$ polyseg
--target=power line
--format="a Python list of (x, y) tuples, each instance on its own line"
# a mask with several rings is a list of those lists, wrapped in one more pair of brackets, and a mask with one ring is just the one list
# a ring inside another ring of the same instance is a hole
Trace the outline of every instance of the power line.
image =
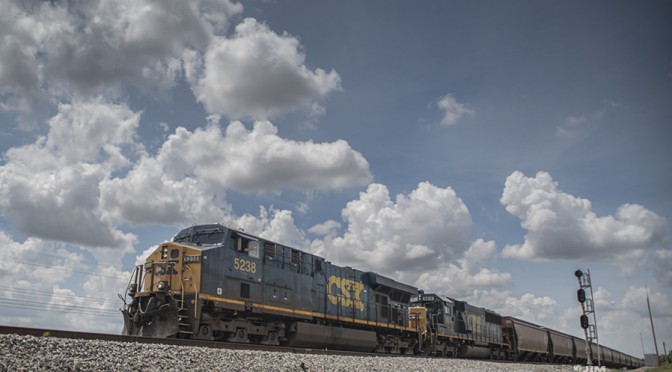
[(97, 277), (102, 277), (120, 280), (127, 280), (125, 278), (114, 276), (105, 275), (97, 273), (82, 271), (71, 269), (62, 268), (53, 266), (35, 263), (28, 262), (6, 258), (2, 260), (11, 262), (20, 263), (26, 265), (46, 268), (51, 269), (68, 272), (77, 273), (85, 275), (89, 275)]
[(57, 305), (60, 306), (68, 306), (68, 309), (60, 308), (56, 308), (47, 306), (43, 303), (32, 301), (0, 298), (0, 302), (4, 308), (11, 308), (25, 310), (52, 312), (69, 313), (100, 316), (111, 317), (118, 317), (119, 315), (118, 310), (111, 308), (99, 308), (86, 306), (70, 305)]
[(39, 291), (30, 289), (16, 288), (4, 286), (0, 285), (0, 290), (4, 290), (6, 294), (12, 295), (17, 294), (21, 297), (27, 296), (47, 299), (58, 298), (56, 299), (70, 300), (75, 299), (79, 300), (102, 301), (107, 301), (117, 297), (111, 297), (107, 298), (101, 297), (75, 296), (46, 291)]

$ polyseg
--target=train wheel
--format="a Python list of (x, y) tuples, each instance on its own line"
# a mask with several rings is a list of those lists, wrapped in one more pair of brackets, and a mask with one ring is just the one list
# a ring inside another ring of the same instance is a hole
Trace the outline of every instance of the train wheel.
[(249, 343), (247, 332), (245, 328), (237, 328), (235, 332), (226, 340), (230, 342), (243, 343)]

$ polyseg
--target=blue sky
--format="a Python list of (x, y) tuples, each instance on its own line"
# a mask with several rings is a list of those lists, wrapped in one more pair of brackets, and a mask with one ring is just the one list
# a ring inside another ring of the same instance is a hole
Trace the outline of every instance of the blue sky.
[[(1, 0), (0, 39), (0, 246), (6, 258), (0, 265), (0, 323), (119, 332), (118, 298), (135, 263), (152, 247), (191, 223), (223, 222), (324, 256), (335, 263), (379, 272), (408, 283), (574, 334), (580, 334), (573, 270), (591, 268), (601, 342), (638, 356), (643, 348), (653, 351), (645, 301), (648, 287), (660, 343), (672, 340), (672, 247), (670, 239), (672, 173), (669, 169), (672, 110), (672, 7), (669, 2), (573, 1), (311, 2), (131, 1), (24, 2)], [(28, 311), (32, 306), (51, 311)]]

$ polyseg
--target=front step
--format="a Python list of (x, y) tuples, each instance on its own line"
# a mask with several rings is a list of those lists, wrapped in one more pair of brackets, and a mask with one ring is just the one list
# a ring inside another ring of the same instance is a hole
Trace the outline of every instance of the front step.
[(193, 335), (193, 333), (191, 325), (188, 321), (189, 317), (187, 309), (183, 305), (182, 301), (178, 301), (178, 328), (179, 326), (178, 334), (183, 335)]

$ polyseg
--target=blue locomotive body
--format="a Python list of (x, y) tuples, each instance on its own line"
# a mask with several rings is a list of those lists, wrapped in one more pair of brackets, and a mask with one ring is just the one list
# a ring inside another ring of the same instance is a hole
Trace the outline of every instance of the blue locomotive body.
[[(318, 256), (219, 225), (200, 225), (184, 229), (175, 236), (171, 245), (187, 247), (200, 253), (199, 258), (191, 258), (192, 262), (177, 262), (173, 265), (174, 275), (191, 272), (189, 279), (194, 285), (188, 289), (183, 281), (173, 280), (167, 289), (180, 308), (178, 312), (181, 325), (175, 334), (198, 339), (223, 340), (235, 342), (255, 342), (305, 347), (321, 347), (401, 353), (413, 353), (417, 340), (414, 329), (410, 327), (408, 306), (411, 296), (417, 294), (416, 288), (377, 274), (335, 265)], [(137, 296), (145, 297), (153, 291), (148, 287)], [(142, 326), (136, 325), (134, 329), (139, 330)]]

